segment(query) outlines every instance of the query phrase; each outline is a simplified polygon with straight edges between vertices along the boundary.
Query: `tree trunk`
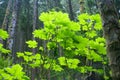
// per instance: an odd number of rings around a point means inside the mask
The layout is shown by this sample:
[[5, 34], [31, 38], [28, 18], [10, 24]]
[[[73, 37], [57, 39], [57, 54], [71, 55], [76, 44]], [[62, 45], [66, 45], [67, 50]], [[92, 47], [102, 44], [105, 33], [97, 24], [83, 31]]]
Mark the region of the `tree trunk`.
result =
[[[6, 10], [5, 16], [2, 24], [2, 28], [3, 30], [7, 30], [8, 24], [8, 19], [10, 14], [10, 10], [12, 5], [12, 0], [9, 0], [8, 3]], [[6, 41], [4, 41], [1, 39], [0, 38], [0, 43], [4, 43], [3, 44], [6, 49]]]
[[85, 11], [85, 1], [84, 0], [80, 0], [79, 4], [80, 2], [80, 13], [84, 13]]
[[112, 76], [113, 80], [120, 80], [120, 32], [119, 19], [118, 12], [117, 14], [116, 8], [114, 4], [114, 0], [97, 0], [97, 2], [100, 12], [102, 20], [103, 26], [104, 38], [105, 36], [106, 42], [107, 52], [109, 60], [109, 64], [111, 68], [112, 74]]
[[9, 0], [8, 3], [5, 15], [2, 25], [2, 29], [6, 30], [8, 25], [8, 17], [10, 13], [10, 11], [12, 4], [12, 0]]
[[73, 20], [74, 20], [74, 16], [73, 11], [72, 4], [71, 0], [68, 0], [69, 11], [70, 19]]
[[[38, 0], [34, 0], [34, 1], [33, 5], [34, 3], [33, 9], [34, 7], [33, 11], [34, 9], [33, 14], [33, 31], [37, 28], [38, 16]], [[37, 77], [36, 73], [36, 69], [38, 68], [34, 68], [33, 70], [32, 68], [32, 80], [35, 80], [36, 75]], [[36, 52], [36, 49], [34, 49], [36, 48], [32, 49], [33, 54], [37, 53]], [[33, 40], [37, 40], [34, 38], [33, 36]]]
[[8, 28], [9, 37], [8, 42], [8, 47], [12, 52], [13, 62], [14, 62], [16, 57], [15, 50], [15, 45], [16, 31], [17, 24], [18, 16], [19, 4], [19, 0], [15, 0], [13, 5], [13, 9], [12, 16], [11, 24]]

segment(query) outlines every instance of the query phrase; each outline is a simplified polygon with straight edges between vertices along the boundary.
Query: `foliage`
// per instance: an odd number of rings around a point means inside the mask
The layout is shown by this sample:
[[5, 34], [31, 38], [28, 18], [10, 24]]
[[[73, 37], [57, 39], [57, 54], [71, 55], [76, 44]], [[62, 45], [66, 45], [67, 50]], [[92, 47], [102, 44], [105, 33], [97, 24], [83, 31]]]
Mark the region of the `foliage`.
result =
[[0, 52], [4, 54], [7, 54], [11, 52], [11, 51], [4, 48], [3, 49], [3, 44], [0, 43]]
[[[20, 52], [18, 53], [18, 57], [22, 57], [26, 63], [30, 65], [32, 67], [38, 67], [43, 66], [45, 70], [46, 69], [57, 71], [62, 71], [66, 69], [66, 68], [76, 70], [83, 74], [89, 72], [94, 71], [99, 73], [103, 73], [102, 66], [101, 69], [95, 69], [94, 66], [83, 63], [85, 61], [84, 57], [86, 57], [88, 61], [97, 62], [105, 63], [106, 62], [105, 59], [107, 58], [103, 57], [106, 55], [105, 46], [105, 41], [100, 34], [101, 32], [101, 22], [99, 14], [94, 15], [90, 15], [86, 13], [79, 16], [78, 17], [79, 22], [74, 22], [70, 20], [68, 14], [60, 12], [55, 12], [54, 11], [50, 12], [42, 13], [40, 17], [39, 18], [44, 24], [44, 28], [36, 30], [33, 33], [34, 37], [42, 40], [46, 43], [42, 46], [37, 45], [37, 42], [35, 41], [30, 41], [32, 40], [25, 42], [27, 43], [29, 48], [39, 48], [39, 52], [35, 53], [37, 54], [32, 54], [32, 52], [26, 52], [22, 53]], [[43, 46], [46, 46], [46, 48], [44, 47]], [[62, 51], [62, 53], [59, 52]]]
[[77, 59], [67, 59], [64, 57], [60, 57], [58, 58], [60, 65], [64, 66], [68, 66], [68, 68], [75, 69], [79, 66], [77, 65], [81, 62]]
[[34, 67], [38, 66], [43, 63], [41, 59], [41, 55], [37, 53], [37, 54], [34, 55], [30, 52], [23, 52], [25, 53], [18, 52], [17, 55], [19, 57], [23, 57], [23, 58], [26, 63], [30, 63], [28, 65], [32, 66], [30, 67]]
[[35, 41], [30, 41], [30, 40], [25, 43], [27, 43], [29, 48], [36, 48], [37, 46], [37, 42]]
[[[72, 4], [71, 3], [74, 17], [77, 22], [71, 21], [70, 20], [68, 16], [71, 14], [69, 10], [69, 4], [67, 0], [38, 0], [38, 8], [36, 8], [36, 10], [38, 9], [38, 13], [42, 15], [38, 18], [40, 18], [40, 24], [38, 20], [37, 25], [37, 30], [34, 31], [33, 34], [36, 39], [34, 40], [30, 40], [33, 38], [31, 34], [33, 29], [33, 7], [34, 1], [32, 0], [21, 0], [19, 5], [21, 6], [19, 10], [18, 9], [19, 14], [17, 23], [17, 27], [15, 30], [15, 34], [14, 38], [16, 38], [15, 41], [16, 46], [15, 44], [13, 51], [4, 48], [4, 47], [8, 47], [4, 43], [0, 43], [0, 69], [11, 66], [12, 58], [14, 53], [10, 54], [11, 52], [22, 51], [24, 52], [18, 52], [17, 55], [20, 59], [15, 61], [16, 63], [18, 60], [18, 63], [23, 65], [25, 70], [30, 77], [31, 75], [31, 69], [34, 68], [38, 69], [38, 73], [40, 71], [39, 75], [38, 76], [36, 71], [35, 75], [45, 79], [50, 76], [52, 80], [57, 79], [57, 80], [61, 80], [61, 76], [67, 80], [72, 80], [71, 78], [75, 79], [74, 77], [78, 76], [82, 77], [86, 75], [86, 72], [88, 76], [90, 72], [94, 71], [99, 73], [103, 73], [103, 66], [109, 63], [107, 63], [105, 47], [105, 41], [102, 37], [101, 22], [99, 15], [95, 13], [98, 12], [95, 2], [97, 0], [82, 0], [85, 1], [85, 12], [88, 12], [84, 14], [79, 15], [77, 19], [76, 14], [82, 13], [79, 10], [80, 6], [79, 1], [82, 1], [80, 0], [71, 0]], [[10, 31], [11, 27], [8, 27], [11, 25], [12, 13], [13, 12], [6, 12], [8, 3], [9, 0], [1, 0], [0, 3], [0, 15], [0, 24], [1, 26], [4, 19], [4, 15], [7, 20], [6, 22], [5, 20], [7, 30]], [[9, 36], [4, 30], [0, 29], [0, 40], [2, 37], [3, 41]], [[59, 12], [46, 12], [47, 11], [52, 9], [53, 8], [58, 11], [63, 9], [64, 11], [69, 13], [69, 15], [65, 13]], [[96, 69], [96, 62], [97, 64], [101, 63], [104, 65], [99, 65], [101, 69]], [[9, 16], [5, 16], [5, 12], [10, 14], [7, 15]], [[88, 13], [92, 14], [96, 14], [94, 15], [90, 15]], [[27, 44], [29, 48], [26, 47], [26, 44]], [[39, 30], [38, 27], [42, 27]], [[104, 77], [107, 78], [106, 74]], [[45, 11], [44, 13], [40, 13], [44, 11]], [[25, 45], [25, 41], [27, 41]], [[12, 3], [11, 6], [13, 5]], [[20, 41], [20, 46], [19, 44]], [[104, 67], [107, 68], [109, 67]], [[50, 75], [49, 74], [50, 71]]]
[[[95, 69], [94, 66], [83, 63], [87, 61], [97, 62], [106, 63], [106, 59], [104, 56], [106, 55], [105, 46], [105, 41], [99, 33], [101, 33], [101, 23], [99, 14], [94, 15], [90, 15], [86, 13], [79, 16], [78, 17], [78, 22], [71, 21], [69, 18], [68, 14], [60, 12], [55, 12], [53, 11], [51, 12], [42, 13], [40, 17], [39, 18], [44, 24], [44, 28], [36, 30], [33, 33], [34, 37], [40, 39], [44, 41], [46, 43], [43, 45], [39, 46], [37, 41], [33, 40], [30, 40], [25, 43], [29, 45], [27, 46], [32, 49], [39, 48], [39, 51], [33, 54], [33, 52], [27, 51], [22, 52], [18, 52], [17, 55], [19, 58], [23, 58], [24, 61], [23, 64], [26, 64], [33, 68], [38, 67], [43, 67], [44, 69], [58, 72], [65, 71], [67, 67], [68, 70], [75, 70], [83, 74], [94, 71], [99, 73], [103, 73], [102, 67], [101, 69]], [[13, 65], [10, 69], [9, 67], [0, 70], [1, 72], [0, 78], [3, 79], [8, 79], [8, 78], [12, 80], [16, 79], [20, 80], [22, 79], [24, 80], [29, 79], [22, 70], [23, 69], [19, 64], [15, 64], [17, 65]], [[10, 51], [5, 49], [4, 49], [2, 44], [0, 44], [0, 51], [3, 53], [10, 53]], [[6, 39], [8, 36], [6, 32], [4, 31], [1, 32], [5, 34], [0, 36], [1, 38]], [[45, 45], [46, 47], [46, 48], [44, 47]]]
[[[4, 55], [9, 55], [7, 54], [11, 53], [11, 51], [7, 49], [4, 48], [2, 43], [0, 43], [0, 69], [4, 68], [5, 67], [6, 67], [11, 64], [11, 59], [10, 61], [8, 57], [4, 57]], [[5, 31], [1, 29], [0, 30], [0, 39], [1, 41], [7, 39], [8, 37], [8, 33]]]
[[2, 68], [7, 67], [12, 64], [12, 60], [11, 60], [8, 58], [4, 57], [0, 57], [0, 69], [4, 69]]
[[[18, 64], [16, 64], [10, 67], [8, 66], [11, 65], [11, 60], [8, 58], [3, 56], [6, 55], [7, 54], [8, 55], [11, 51], [7, 49], [3, 48], [3, 44], [1, 42], [0, 44], [0, 65], [1, 63], [0, 68], [0, 80], [29, 80], [29, 79], [26, 75], [25, 77], [25, 72], [21, 71], [24, 69]], [[8, 38], [8, 36], [7, 32], [1, 29], [0, 30], [0, 34], [1, 32], [0, 37], [0, 38], [4, 40]], [[2, 55], [3, 53], [4, 55]]]
[[11, 67], [9, 67], [2, 69], [0, 69], [0, 74], [1, 72], [0, 77], [0, 79], [3, 80], [3, 79], [6, 80], [28, 80], [30, 79], [26, 76], [25, 75], [25, 74], [22, 70], [24, 69], [18, 64], [14, 65], [10, 68]]
[[8, 38], [8, 36], [7, 32], [1, 29], [0, 30], [0, 38], [4, 39]]

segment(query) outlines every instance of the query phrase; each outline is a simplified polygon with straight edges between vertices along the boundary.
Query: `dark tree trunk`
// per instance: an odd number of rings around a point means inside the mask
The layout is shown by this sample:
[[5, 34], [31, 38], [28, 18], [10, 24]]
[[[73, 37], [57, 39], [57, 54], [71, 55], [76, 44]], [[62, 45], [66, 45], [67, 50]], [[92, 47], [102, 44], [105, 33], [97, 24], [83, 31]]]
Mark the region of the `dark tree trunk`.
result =
[[9, 0], [8, 3], [5, 15], [2, 25], [2, 29], [6, 30], [8, 25], [8, 19], [10, 12], [10, 11], [12, 4], [12, 0]]
[[33, 19], [33, 31], [37, 28], [38, 18], [38, 0], [34, 0], [34, 6]]
[[8, 42], [8, 47], [12, 52], [13, 62], [15, 62], [16, 55], [15, 52], [16, 49], [15, 46], [16, 32], [17, 23], [18, 19], [18, 13], [20, 4], [19, 6], [19, 0], [15, 0], [13, 5], [13, 9], [12, 16], [11, 24], [8, 28], [9, 37]]
[[72, 4], [71, 0], [68, 0], [69, 11], [70, 19], [73, 20], [74, 20], [74, 16], [73, 11]]
[[[34, 3], [33, 9], [34, 7], [33, 12], [33, 31], [37, 28], [38, 18], [38, 0], [34, 0], [34, 1], [33, 5]], [[32, 69], [32, 80], [35, 80], [35, 77], [37, 77], [36, 72], [36, 68]], [[37, 53], [36, 52], [36, 49], [32, 49], [33, 54]], [[33, 36], [33, 40], [37, 40], [34, 38]]]
[[[8, 23], [9, 19], [10, 11], [12, 4], [12, 0], [9, 0], [8, 3], [6, 10], [5, 16], [3, 21], [1, 29], [2, 28], [3, 30], [7, 30], [8, 26]], [[0, 43], [4, 43], [3, 44], [6, 49], [6, 41], [4, 41], [1, 39], [0, 38]]]
[[106, 42], [107, 52], [109, 60], [109, 64], [111, 68], [112, 74], [112, 76], [113, 80], [120, 80], [120, 32], [119, 19], [118, 14], [116, 10], [116, 8], [114, 4], [114, 0], [97, 0], [97, 3], [99, 7], [102, 20], [103, 26], [104, 38], [105, 36]]

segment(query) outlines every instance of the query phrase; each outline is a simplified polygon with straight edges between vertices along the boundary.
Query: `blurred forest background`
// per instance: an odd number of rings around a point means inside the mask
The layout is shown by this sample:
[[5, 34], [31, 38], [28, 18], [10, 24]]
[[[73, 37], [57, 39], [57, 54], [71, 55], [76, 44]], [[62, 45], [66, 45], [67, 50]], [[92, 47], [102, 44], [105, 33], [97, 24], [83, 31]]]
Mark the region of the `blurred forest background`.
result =
[[[89, 18], [91, 15], [94, 16], [94, 19], [98, 20], [100, 24], [101, 19], [96, 19], [100, 17], [95, 15], [99, 13], [98, 8], [96, 2], [96, 0], [0, 0], [0, 28], [8, 32], [9, 36], [8, 38], [4, 40], [0, 39], [0, 43], [3, 44], [4, 49], [8, 49], [11, 51], [10, 54], [0, 54], [0, 72], [4, 73], [4, 75], [0, 73], [0, 79], [2, 80], [111, 80], [110, 74], [110, 70], [108, 66], [108, 62], [106, 56], [105, 47], [105, 43], [103, 39], [102, 38], [102, 32], [101, 28], [100, 30], [96, 28], [96, 32], [94, 32], [98, 35], [87, 36], [83, 33], [85, 33], [90, 30], [88, 30], [84, 29], [77, 32], [77, 34], [82, 35], [82, 37], [87, 37], [88, 40], [92, 40], [90, 44], [95, 44], [95, 48], [97, 46], [98, 48], [103, 49], [103, 53], [100, 53], [96, 51], [99, 49], [90, 47], [86, 50], [91, 50], [95, 52], [97, 55], [95, 56], [100, 56], [100, 59], [103, 58], [101, 61], [96, 59], [91, 59], [85, 56], [80, 56], [85, 54], [76, 55], [68, 54], [70, 55], [65, 55], [62, 53], [69, 53], [76, 50], [76, 46], [75, 48], [68, 47], [64, 49], [59, 42], [56, 42], [57, 47], [54, 46], [52, 42], [50, 46], [54, 47], [54, 49], [48, 50], [46, 44], [53, 40], [45, 40], [40, 38], [38, 39], [33, 36], [32, 32], [39, 29], [43, 29], [45, 25], [43, 19], [39, 20], [39, 16], [44, 12], [48, 13], [50, 11], [54, 13], [52, 14], [57, 14], [53, 12], [57, 11], [59, 14], [57, 15], [60, 15], [59, 11], [63, 12], [64, 13], [68, 13], [70, 19], [70, 23], [75, 22], [79, 22], [78, 15], [81, 19], [84, 17]], [[8, 79], [7, 78], [10, 78], [10, 74], [9, 72], [9, 77], [8, 76], [3, 70], [5, 68], [9, 66], [12, 66], [14, 64], [18, 64], [22, 66], [24, 71], [29, 78], [20, 78], [20, 79], [14, 76], [14, 78]], [[23, 60], [26, 58], [17, 58], [22, 56], [20, 55], [16, 56], [18, 52], [25, 55], [25, 54], [29, 55], [28, 57], [33, 56], [31, 55], [35, 56], [36, 52], [41, 54], [37, 57], [43, 56], [43, 63], [37, 65], [33, 65], [31, 60], [27, 60], [29, 61]], [[66, 62], [64, 65], [64, 61], [65, 61], [69, 60], [68, 63], [71, 59], [71, 65], [72, 63], [73, 65], [72, 60], [75, 60], [77, 65], [83, 67], [76, 68], [66, 67]], [[70, 41], [72, 40], [74, 44], [78, 44], [79, 42], [77, 39], [87, 40], [83, 38], [77, 38], [71, 37], [73, 38], [67, 39]], [[115, 0], [115, 4], [117, 8], [118, 13], [120, 13], [120, 0]], [[61, 61], [63, 61], [63, 63], [59, 63], [60, 64], [53, 68], [51, 68], [50, 64], [53, 63], [52, 60], [59, 60], [54, 62], [56, 64]], [[93, 41], [97, 39], [98, 40], [100, 39], [103, 44], [101, 48]], [[43, 47], [35, 48], [33, 46], [36, 44], [33, 42], [25, 42], [30, 40], [34, 40], [38, 42], [37, 45], [42, 46]], [[29, 43], [32, 44], [32, 48], [28, 48]], [[86, 22], [90, 23], [90, 19]], [[63, 35], [69, 35], [69, 31], [68, 33]], [[6, 79], [3, 76], [5, 75], [7, 76]], [[67, 22], [64, 22], [66, 23], [60, 25], [68, 24], [67, 23]], [[85, 51], [79, 50], [82, 52], [87, 52]], [[79, 23], [83, 26], [84, 24]], [[69, 42], [66, 44], [70, 44]], [[79, 61], [76, 60], [80, 60], [80, 64]], [[86, 41], [84, 44], [87, 43]], [[83, 17], [82, 16], [79, 15], [83, 15]], [[88, 33], [89, 34], [93, 32]], [[67, 60], [64, 59], [67, 58]], [[4, 50], [3, 53], [5, 52]], [[28, 53], [26, 52], [29, 51]]]

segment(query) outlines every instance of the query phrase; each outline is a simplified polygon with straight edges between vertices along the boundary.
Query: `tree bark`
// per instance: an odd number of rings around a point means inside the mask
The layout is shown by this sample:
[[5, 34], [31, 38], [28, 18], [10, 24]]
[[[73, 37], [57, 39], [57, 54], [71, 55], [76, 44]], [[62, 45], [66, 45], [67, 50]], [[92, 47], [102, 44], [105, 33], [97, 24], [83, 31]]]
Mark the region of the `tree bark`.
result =
[[[34, 1], [33, 5], [34, 3], [33, 10], [34, 10], [33, 13], [33, 31], [37, 28], [38, 16], [38, 0], [34, 0]], [[33, 78], [30, 80], [35, 80], [36, 75], [37, 77], [36, 73], [36, 69], [38, 68], [34, 68], [33, 70], [32, 68], [32, 74], [31, 78]], [[37, 53], [36, 52], [36, 49], [34, 49], [36, 48], [32, 49], [33, 54]], [[33, 36], [33, 40], [37, 40], [34, 38]]]
[[13, 5], [13, 9], [12, 16], [11, 24], [8, 28], [9, 37], [8, 42], [8, 47], [11, 51], [12, 52], [13, 62], [15, 62], [16, 55], [15, 52], [15, 44], [16, 32], [17, 22], [18, 18], [19, 4], [19, 0], [15, 0]]
[[70, 19], [73, 20], [74, 20], [74, 16], [73, 11], [72, 4], [71, 0], [68, 0], [69, 11]]
[[85, 1], [84, 0], [80, 0], [79, 4], [80, 2], [80, 13], [84, 13], [85, 11]]
[[100, 12], [102, 20], [103, 26], [104, 38], [105, 36], [106, 41], [107, 53], [109, 60], [109, 64], [111, 68], [112, 74], [112, 76], [113, 80], [120, 80], [120, 31], [119, 18], [118, 14], [116, 10], [116, 8], [114, 4], [114, 0], [97, 0], [97, 2]]
[[[9, 0], [8, 3], [6, 10], [5, 16], [3, 21], [1, 29], [2, 28], [3, 30], [7, 30], [8, 24], [8, 18], [10, 14], [10, 10], [12, 5], [12, 0]], [[6, 41], [4, 41], [1, 39], [0, 38], [0, 43], [3, 43], [4, 45], [5, 48], [6, 46]]]
[[8, 17], [10, 13], [10, 11], [12, 4], [12, 0], [9, 0], [8, 3], [5, 15], [2, 25], [2, 29], [6, 30], [8, 25]]

